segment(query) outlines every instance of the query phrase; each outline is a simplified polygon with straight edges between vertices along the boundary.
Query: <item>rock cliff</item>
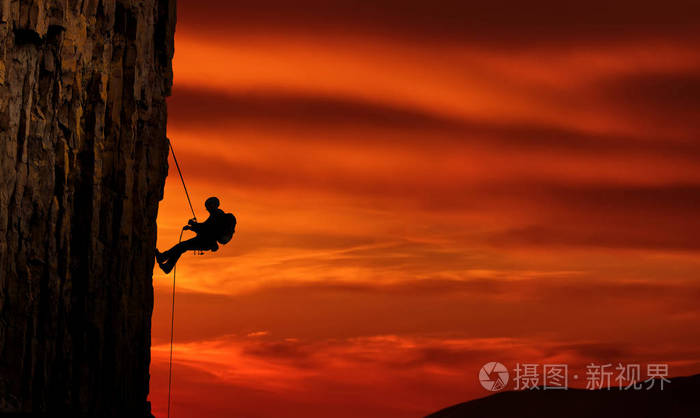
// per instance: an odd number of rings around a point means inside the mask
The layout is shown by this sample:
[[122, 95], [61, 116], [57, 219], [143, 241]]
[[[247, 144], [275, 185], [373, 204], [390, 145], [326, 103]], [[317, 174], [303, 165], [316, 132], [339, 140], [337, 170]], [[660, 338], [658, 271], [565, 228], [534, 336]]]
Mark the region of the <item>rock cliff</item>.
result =
[[150, 416], [148, 395], [150, 350], [150, 324], [153, 301], [152, 273], [156, 235], [156, 215], [167, 171], [166, 104], [172, 81], [171, 63], [175, 20], [175, 0], [0, 0], [0, 412], [33, 416], [122, 417]]

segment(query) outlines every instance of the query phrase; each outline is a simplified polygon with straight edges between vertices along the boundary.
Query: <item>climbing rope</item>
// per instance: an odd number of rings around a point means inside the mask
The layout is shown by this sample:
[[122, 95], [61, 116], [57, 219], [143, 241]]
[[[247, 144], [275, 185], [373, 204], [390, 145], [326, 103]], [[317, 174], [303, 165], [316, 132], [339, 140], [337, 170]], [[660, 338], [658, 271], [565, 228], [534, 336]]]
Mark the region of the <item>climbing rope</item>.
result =
[[[177, 267], [174, 265], [173, 272], [173, 285], [172, 292], [171, 315], [170, 345], [169, 362], [169, 369], [168, 392], [168, 398], [167, 417], [170, 417], [171, 402], [172, 384], [172, 365], [173, 353], [174, 331], [175, 298], [176, 282], [176, 271]], [[179, 244], [181, 242], [184, 229], [180, 231], [178, 242]]]
[[[167, 417], [170, 418], [171, 412], [172, 379], [172, 365], [173, 353], [174, 331], [175, 300], [176, 280], [176, 273], [177, 267], [174, 265], [173, 272], [173, 285], [172, 292], [171, 315], [170, 345], [169, 360], [168, 396], [167, 413]], [[194, 219], [196, 222], [196, 215], [191, 202], [182, 172], [175, 154], [171, 141], [167, 138], [169, 147], [171, 152], [184, 190]], [[180, 232], [178, 243], [182, 242], [182, 236], [184, 232], [184, 227]]]
[[[172, 382], [172, 365], [173, 353], [174, 331], [175, 298], [176, 282], [176, 271], [177, 267], [174, 265], [173, 272], [173, 285], [172, 292], [171, 315], [170, 345], [169, 362], [169, 369], [168, 390], [168, 394], [167, 417], [170, 417], [171, 404]], [[178, 243], [181, 242], [184, 229], [180, 231]]]
[[167, 139], [171, 153], [172, 153], [175, 164], [184, 189], [189, 206], [193, 215], [193, 218], [196, 222], [196, 215], [186, 186], [185, 181], [183, 176], [177, 159], [173, 148], [171, 143], [169, 139]]
[[[170, 339], [169, 362], [168, 390], [167, 417], [170, 418], [171, 414], [172, 385], [173, 357], [174, 329], [175, 302], [176, 282], [176, 274], [177, 268], [175, 264], [172, 271], [173, 275], [172, 302], [171, 303], [171, 322]], [[171, 141], [167, 138], [168, 143], [170, 152], [171, 152], [192, 214], [194, 222], [198, 222], [196, 216], [186, 185], [185, 181], [173, 148]], [[182, 242], [182, 237], [186, 227], [183, 227], [179, 234], [178, 244]], [[235, 228], [235, 217], [231, 214], [227, 214], [228, 216], [233, 217], [232, 229]], [[232, 230], [226, 241], [218, 241], [222, 243], [227, 243], [234, 231]], [[195, 253], [204, 254], [203, 250]]]

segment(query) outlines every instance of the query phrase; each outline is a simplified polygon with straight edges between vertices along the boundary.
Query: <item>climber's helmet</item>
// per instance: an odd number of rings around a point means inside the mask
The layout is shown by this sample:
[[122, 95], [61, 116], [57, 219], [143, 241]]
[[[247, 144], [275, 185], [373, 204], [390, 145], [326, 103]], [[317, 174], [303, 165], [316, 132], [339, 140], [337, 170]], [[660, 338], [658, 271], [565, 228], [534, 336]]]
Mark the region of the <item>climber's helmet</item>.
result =
[[215, 210], [219, 207], [220, 203], [219, 199], [216, 197], [209, 197], [205, 202], [205, 206], [207, 210], [211, 212]]

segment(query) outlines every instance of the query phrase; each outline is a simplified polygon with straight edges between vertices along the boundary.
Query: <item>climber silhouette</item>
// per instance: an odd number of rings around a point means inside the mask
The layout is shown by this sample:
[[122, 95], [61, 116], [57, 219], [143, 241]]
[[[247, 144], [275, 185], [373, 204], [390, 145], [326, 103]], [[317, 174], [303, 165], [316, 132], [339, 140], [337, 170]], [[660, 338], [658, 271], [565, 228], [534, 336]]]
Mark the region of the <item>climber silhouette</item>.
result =
[[192, 230], [197, 234], [196, 237], [180, 242], [167, 251], [161, 253], [157, 248], [156, 251], [156, 259], [161, 269], [167, 274], [172, 270], [182, 254], [189, 250], [202, 251], [217, 251], [219, 247], [218, 243], [225, 244], [230, 241], [235, 231], [236, 219], [234, 215], [230, 213], [226, 213], [219, 208], [220, 202], [217, 197], [210, 197], [205, 202], [205, 207], [210, 215], [206, 221], [201, 223], [197, 222], [193, 219], [188, 220], [188, 225], [183, 227], [183, 230]]

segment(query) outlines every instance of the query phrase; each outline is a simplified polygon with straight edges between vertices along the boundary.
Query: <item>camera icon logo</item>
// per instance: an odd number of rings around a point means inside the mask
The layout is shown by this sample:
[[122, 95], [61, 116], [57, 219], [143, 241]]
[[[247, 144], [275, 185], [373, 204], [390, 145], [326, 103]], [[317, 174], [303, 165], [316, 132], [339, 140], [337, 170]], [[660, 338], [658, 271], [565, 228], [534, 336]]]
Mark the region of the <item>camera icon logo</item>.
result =
[[502, 364], [498, 362], [488, 362], [479, 370], [479, 380], [481, 384], [486, 390], [494, 392], [502, 390], [507, 384], [509, 380], [509, 373], [506, 367]]

